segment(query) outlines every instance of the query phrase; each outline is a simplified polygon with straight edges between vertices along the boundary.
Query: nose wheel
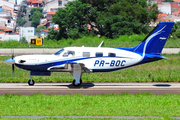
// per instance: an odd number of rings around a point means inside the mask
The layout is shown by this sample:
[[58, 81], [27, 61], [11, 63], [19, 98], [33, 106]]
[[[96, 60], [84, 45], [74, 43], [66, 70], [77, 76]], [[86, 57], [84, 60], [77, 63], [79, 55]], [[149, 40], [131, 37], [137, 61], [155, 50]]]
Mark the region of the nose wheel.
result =
[[29, 86], [32, 86], [36, 83], [35, 82], [32, 78], [31, 76], [30, 79], [28, 82]]

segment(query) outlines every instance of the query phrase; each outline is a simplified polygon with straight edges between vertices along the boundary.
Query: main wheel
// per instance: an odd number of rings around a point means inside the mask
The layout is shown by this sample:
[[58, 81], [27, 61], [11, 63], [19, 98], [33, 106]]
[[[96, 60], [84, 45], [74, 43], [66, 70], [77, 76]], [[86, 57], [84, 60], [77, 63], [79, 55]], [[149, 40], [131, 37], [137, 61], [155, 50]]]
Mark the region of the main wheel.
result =
[[29, 80], [28, 82], [29, 86], [33, 86], [35, 83], [35, 81], [33, 80]]
[[80, 86], [82, 83], [82, 79], [80, 79], [80, 83], [79, 84], [75, 84], [75, 79], [74, 79], [72, 84], [74, 85], [72, 86]]

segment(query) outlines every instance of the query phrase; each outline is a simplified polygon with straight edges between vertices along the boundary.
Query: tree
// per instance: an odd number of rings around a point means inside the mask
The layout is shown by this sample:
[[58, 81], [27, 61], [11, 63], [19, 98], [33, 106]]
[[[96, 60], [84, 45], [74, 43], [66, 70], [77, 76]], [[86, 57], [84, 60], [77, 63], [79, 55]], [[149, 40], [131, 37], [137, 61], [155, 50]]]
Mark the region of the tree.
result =
[[21, 17], [20, 21], [19, 19], [19, 25], [22, 26], [27, 22], [24, 18]]
[[47, 30], [48, 29], [44, 26], [38, 26], [36, 30], [36, 32], [39, 32], [43, 30]]
[[159, 13], [157, 4], [153, 4], [148, 10], [148, 14], [149, 12], [148, 17], [149, 21], [152, 21], [150, 20], [156, 21], [158, 17], [158, 15]]
[[36, 28], [40, 23], [40, 19], [43, 18], [43, 14], [39, 11], [35, 11], [35, 13], [34, 11], [32, 16], [31, 14], [30, 20], [32, 20], [31, 26]]
[[35, 12], [39, 11], [41, 14], [43, 10], [43, 8], [39, 7], [35, 8], [32, 8], [30, 12], [32, 16]]
[[40, 20], [39, 19], [36, 19], [32, 20], [31, 26], [36, 28], [39, 24], [40, 22]]
[[131, 16], [135, 19], [140, 23], [144, 24], [149, 23], [149, 22], [153, 20], [152, 19], [156, 20], [158, 16], [158, 8], [156, 4], [152, 4], [154, 5], [150, 7], [148, 11], [148, 8], [146, 0], [124, 0], [126, 1], [122, 0], [124, 1], [120, 1], [110, 6], [109, 10], [107, 11], [109, 12], [113, 15], [119, 15], [127, 17]]
[[[91, 25], [91, 31], [95, 34], [99, 34], [102, 36], [106, 36], [110, 38], [118, 37], [119, 35], [124, 34], [137, 34], [146, 33], [147, 31], [147, 26], [152, 20], [156, 20], [158, 15], [158, 9], [157, 5], [153, 5], [149, 7], [148, 6], [146, 0], [81, 0], [77, 1], [74, 1], [67, 4], [65, 9], [59, 9], [55, 15], [53, 15], [52, 22], [58, 24], [60, 29], [57, 36], [58, 39], [71, 37], [72, 38], [78, 38], [82, 36], [82, 35], [86, 35], [88, 34], [86, 25], [88, 24]], [[94, 28], [98, 28], [98, 32], [96, 31], [95, 33]]]
[[100, 20], [99, 23], [99, 24], [103, 24], [104, 26], [104, 35], [109, 38], [119, 37], [119, 35], [126, 35], [139, 34], [146, 33], [148, 32], [147, 27], [138, 22], [136, 22], [138, 21], [131, 16], [130, 17], [126, 17], [118, 15], [114, 15], [114, 16], [105, 17]]
[[30, 17], [29, 20], [30, 18], [30, 20], [43, 18], [44, 17], [42, 13], [38, 11], [35, 11], [32, 16], [32, 13]]
[[[147, 9], [147, 4], [146, 0], [126, 0], [124, 1], [120, 1], [111, 5], [108, 10], [107, 12], [104, 12], [96, 18], [96, 21], [97, 27], [100, 31], [100, 36], [105, 35], [110, 38], [117, 37], [118, 37], [118, 35], [128, 34], [128, 35], [132, 34], [136, 34], [147, 33], [148, 32], [147, 27], [147, 26], [152, 20], [156, 20], [158, 15], [158, 10], [157, 5], [154, 5], [149, 8], [151, 9]], [[104, 32], [103, 30], [104, 28]]]
[[85, 4], [89, 4], [92, 6], [90, 7], [97, 8], [97, 11], [106, 12], [107, 12], [109, 7], [113, 4], [117, 3], [119, 0], [78, 0]]
[[[52, 22], [59, 25], [60, 31], [59, 29], [58, 39], [79, 36], [81, 36], [81, 34], [86, 34], [87, 30], [87, 27], [84, 26], [89, 23], [91, 23], [90, 22], [87, 16], [90, 14], [91, 14], [90, 11], [91, 7], [89, 7], [89, 4], [82, 4], [82, 2], [78, 1], [72, 1], [74, 2], [70, 2], [67, 4], [65, 9], [59, 9], [55, 15], [53, 15], [52, 20]], [[79, 35], [74, 35], [77, 34]]]
[[50, 28], [49, 30], [48, 28], [48, 34], [47, 39], [51, 39], [54, 40], [52, 39], [58, 40], [59, 38], [58, 39], [59, 34], [58, 36], [58, 31], [54, 30], [54, 28]]
[[[108, 11], [110, 6], [118, 2], [120, 0], [78, 0], [80, 1], [84, 4], [90, 4], [91, 6], [91, 14], [90, 14], [87, 16], [90, 22], [89, 24], [91, 25], [92, 29], [92, 30], [98, 26], [99, 31], [101, 34], [102, 30], [102, 25], [99, 25], [96, 20], [97, 17], [105, 12], [106, 12]], [[91, 24], [91, 23], [95, 23], [96, 24]]]

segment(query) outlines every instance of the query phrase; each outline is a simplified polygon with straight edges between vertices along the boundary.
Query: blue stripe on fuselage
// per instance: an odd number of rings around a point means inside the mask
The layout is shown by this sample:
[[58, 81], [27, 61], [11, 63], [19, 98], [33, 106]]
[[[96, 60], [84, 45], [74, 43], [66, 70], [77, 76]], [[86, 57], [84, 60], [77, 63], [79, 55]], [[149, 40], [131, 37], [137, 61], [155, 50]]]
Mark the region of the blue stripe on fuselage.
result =
[[119, 70], [131, 67], [143, 64], [151, 62], [156, 61], [163, 59], [165, 59], [165, 57], [158, 55], [154, 56], [156, 55], [148, 55], [144, 57], [143, 60], [138, 63], [134, 64], [130, 66], [120, 67], [122, 68], [117, 68], [111, 69], [113, 68], [109, 69], [94, 69], [91, 71], [96, 72], [110, 72]]
[[40, 64], [30, 65], [16, 64], [15, 65], [20, 68], [31, 71], [34, 70], [32, 71], [36, 70], [43, 71], [47, 71], [48, 68], [54, 66], [62, 65], [68, 63], [73, 63], [75, 61], [87, 59], [90, 59], [94, 57], [88, 57], [86, 58], [81, 58], [68, 60], [53, 62], [46, 63]]
[[[85, 58], [79, 58], [67, 60], [59, 61], [53, 62], [55, 61], [52, 62], [40, 64], [36, 64], [35, 62], [35, 65], [29, 65], [19, 64], [15, 64], [16, 66], [22, 69], [28, 70], [31, 71], [49, 71], [47, 70], [49, 67], [62, 65], [68, 63], [75, 63], [75, 61], [83, 60], [87, 59], [98, 58], [96, 57], [87, 57]], [[126, 57], [117, 57], [119, 56], [115, 57], [116, 58], [128, 58]], [[101, 58], [106, 58], [109, 56], [104, 56]]]

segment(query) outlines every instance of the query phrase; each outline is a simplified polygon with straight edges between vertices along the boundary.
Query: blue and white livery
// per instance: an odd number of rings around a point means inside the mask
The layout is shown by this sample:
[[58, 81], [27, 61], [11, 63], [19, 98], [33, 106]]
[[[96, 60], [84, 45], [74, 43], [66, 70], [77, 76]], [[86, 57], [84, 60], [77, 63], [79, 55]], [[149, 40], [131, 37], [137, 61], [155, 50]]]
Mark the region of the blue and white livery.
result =
[[118, 70], [138, 65], [159, 60], [166, 58], [160, 55], [174, 24], [173, 22], [160, 22], [154, 29], [140, 44], [135, 47], [131, 48], [113, 48], [101, 47], [102, 43], [97, 47], [67, 47], [60, 50], [52, 55], [25, 55], [21, 56], [13, 57], [4, 62], [8, 64], [14, 65], [22, 69], [30, 71], [31, 78], [28, 82], [29, 85], [33, 85], [35, 83], [31, 76], [50, 76], [52, 72], [67, 72], [71, 73], [74, 79], [73, 84], [75, 86], [79, 86], [82, 82], [81, 77], [82, 73], [103, 72], [109, 72]]

